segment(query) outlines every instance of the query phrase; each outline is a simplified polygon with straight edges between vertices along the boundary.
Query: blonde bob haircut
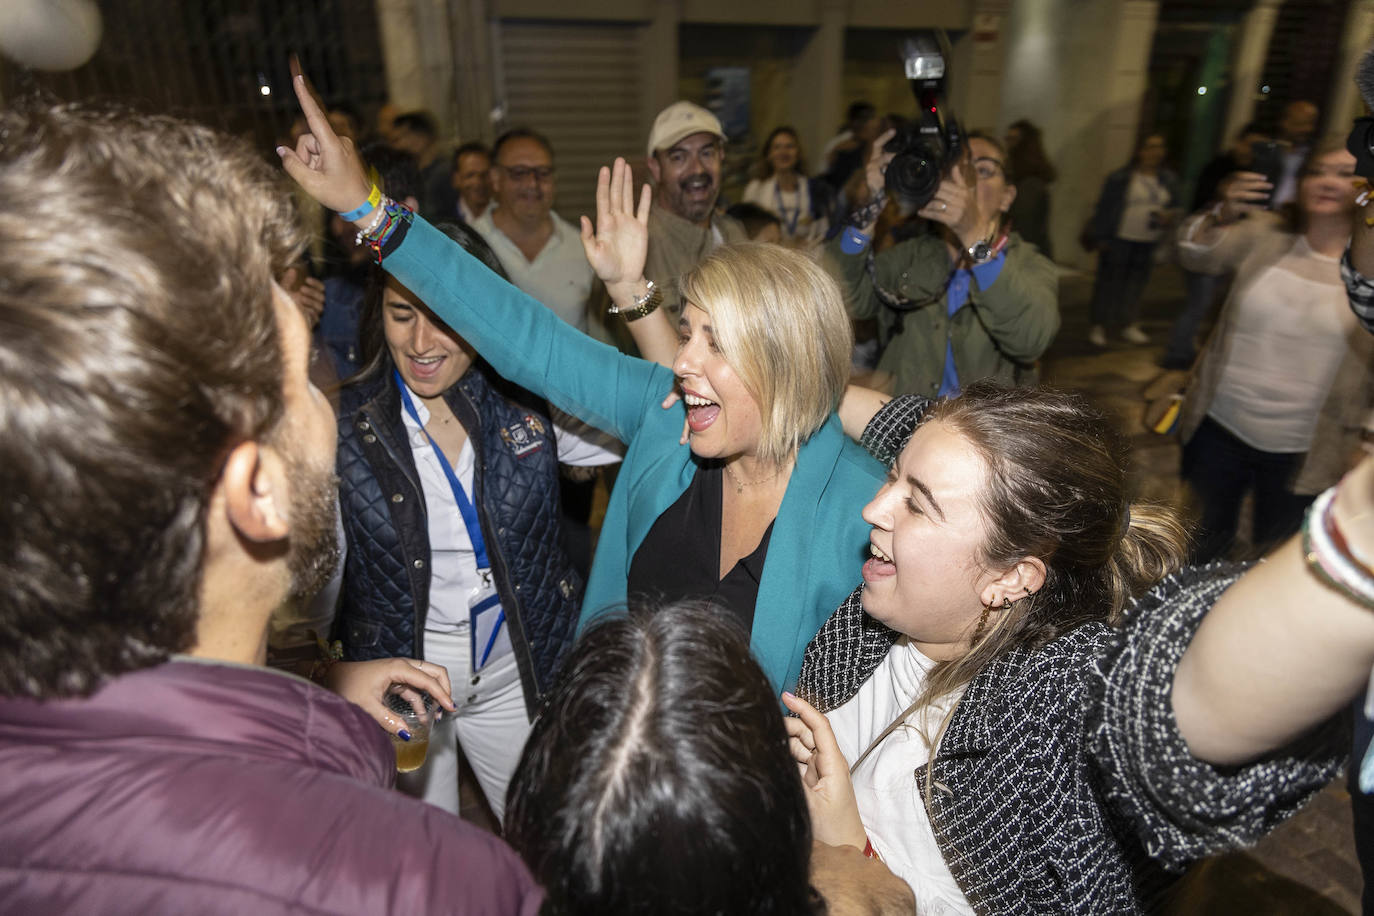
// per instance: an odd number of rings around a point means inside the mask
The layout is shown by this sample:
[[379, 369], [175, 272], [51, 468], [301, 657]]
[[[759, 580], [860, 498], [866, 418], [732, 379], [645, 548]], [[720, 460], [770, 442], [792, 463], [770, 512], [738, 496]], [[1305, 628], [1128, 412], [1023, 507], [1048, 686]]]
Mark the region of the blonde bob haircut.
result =
[[741, 243], [720, 247], [680, 280], [683, 301], [699, 307], [709, 315], [715, 344], [759, 406], [761, 418], [759, 457], [778, 464], [790, 459], [837, 407], [849, 376], [853, 333], [838, 285], [818, 264], [800, 253], [765, 243]]

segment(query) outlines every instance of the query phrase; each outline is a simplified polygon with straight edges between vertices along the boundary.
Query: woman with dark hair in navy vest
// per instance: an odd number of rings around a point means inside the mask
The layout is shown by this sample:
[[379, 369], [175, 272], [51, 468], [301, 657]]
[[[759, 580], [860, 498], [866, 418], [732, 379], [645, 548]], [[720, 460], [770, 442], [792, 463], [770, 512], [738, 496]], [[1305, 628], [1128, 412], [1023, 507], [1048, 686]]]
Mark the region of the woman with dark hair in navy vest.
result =
[[[456, 813], [459, 805], [457, 748], [460, 744], [497, 819], [503, 819], [506, 789], [535, 710], [575, 632], [584, 583], [561, 544], [558, 476], [560, 463], [588, 466], [619, 462], [618, 442], [589, 428], [555, 425], [543, 400], [497, 376], [410, 291], [375, 267], [365, 298], [361, 335], [365, 368], [345, 385], [340, 396], [338, 472], [348, 550], [336, 630], [349, 660], [404, 655], [444, 664], [452, 680], [457, 711], [437, 724], [424, 768], [399, 778], [401, 789]], [[501, 264], [477, 234], [450, 223], [439, 228], [502, 277]]]

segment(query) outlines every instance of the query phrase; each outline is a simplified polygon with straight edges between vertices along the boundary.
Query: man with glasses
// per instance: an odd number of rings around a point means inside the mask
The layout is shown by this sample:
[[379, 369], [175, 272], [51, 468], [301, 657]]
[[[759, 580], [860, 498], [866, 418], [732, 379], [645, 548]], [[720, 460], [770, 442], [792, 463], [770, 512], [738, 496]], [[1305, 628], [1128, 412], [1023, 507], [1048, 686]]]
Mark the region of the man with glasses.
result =
[[[553, 148], [545, 136], [526, 128], [515, 128], [498, 138], [492, 150], [491, 182], [494, 204], [472, 224], [493, 249], [513, 284], [543, 304], [569, 324], [587, 334], [594, 290], [604, 290], [587, 260], [578, 229], [552, 210], [556, 187]], [[585, 578], [590, 569], [593, 539], [589, 525], [596, 482], [595, 469], [563, 466], [560, 482], [563, 546]], [[564, 431], [610, 448], [620, 447], [613, 439], [564, 413], [555, 412], [555, 420]]]
[[496, 253], [514, 285], [551, 309], [562, 319], [585, 333], [588, 328], [588, 303], [596, 277], [583, 251], [578, 229], [552, 211], [556, 187], [553, 149], [545, 136], [526, 128], [515, 128], [498, 137], [492, 151], [491, 183], [495, 204], [472, 224]]
[[[917, 214], [930, 222], [934, 231], [894, 245], [875, 256], [870, 241], [880, 208], [859, 200], [845, 230], [827, 248], [855, 319], [877, 319], [884, 350], [877, 365], [881, 384], [893, 392], [952, 397], [973, 381], [989, 377], [1011, 384], [1035, 382], [1037, 362], [1059, 328], [1056, 266], [1016, 234], [1005, 215], [1017, 192], [1006, 170], [1004, 150], [995, 139], [975, 132], [968, 137], [965, 159], [941, 181], [935, 195]], [[870, 201], [885, 193], [883, 173], [894, 154], [883, 151], [891, 132], [876, 140], [866, 169]]]
[[706, 109], [686, 101], [678, 101], [661, 111], [653, 124], [647, 147], [647, 166], [657, 189], [649, 219], [649, 244], [644, 276], [657, 285], [674, 323], [682, 303], [677, 281], [720, 244], [747, 240], [748, 236], [741, 223], [716, 211], [726, 139], [718, 119]]

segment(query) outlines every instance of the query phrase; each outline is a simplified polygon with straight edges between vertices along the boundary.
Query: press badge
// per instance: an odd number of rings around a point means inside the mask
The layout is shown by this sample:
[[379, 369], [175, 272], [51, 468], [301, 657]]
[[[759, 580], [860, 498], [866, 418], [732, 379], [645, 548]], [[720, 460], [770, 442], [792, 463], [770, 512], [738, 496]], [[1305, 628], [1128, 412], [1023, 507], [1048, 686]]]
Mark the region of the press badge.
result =
[[510, 654], [512, 649], [509, 633], [500, 599], [488, 570], [482, 570], [484, 584], [473, 589], [469, 594], [470, 643], [472, 656], [471, 670], [475, 674], [488, 664]]

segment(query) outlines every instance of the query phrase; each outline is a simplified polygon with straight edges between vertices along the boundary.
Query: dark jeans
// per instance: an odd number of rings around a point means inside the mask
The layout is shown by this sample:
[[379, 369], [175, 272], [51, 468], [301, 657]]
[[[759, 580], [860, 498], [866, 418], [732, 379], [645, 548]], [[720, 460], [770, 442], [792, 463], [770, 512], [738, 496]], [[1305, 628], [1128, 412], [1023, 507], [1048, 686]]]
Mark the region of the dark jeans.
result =
[[1155, 243], [1128, 241], [1113, 237], [1100, 250], [1091, 308], [1093, 323], [1109, 329], [1116, 329], [1133, 324], [1138, 320], [1140, 300], [1152, 270]]
[[1205, 562], [1225, 557], [1234, 544], [1242, 501], [1247, 493], [1254, 492], [1253, 526], [1251, 540], [1257, 554], [1273, 546], [1297, 531], [1307, 507], [1315, 497], [1297, 495], [1290, 490], [1289, 483], [1304, 459], [1306, 453], [1271, 453], [1252, 448], [1207, 416], [1182, 450], [1181, 475], [1196, 495], [1202, 511], [1195, 535], [1193, 562]]
[[1192, 365], [1196, 355], [1194, 342], [1201, 324], [1210, 312], [1220, 289], [1225, 287], [1226, 275], [1203, 274], [1185, 270], [1186, 295], [1183, 307], [1173, 323], [1169, 342], [1161, 363], [1165, 368], [1186, 369]]

